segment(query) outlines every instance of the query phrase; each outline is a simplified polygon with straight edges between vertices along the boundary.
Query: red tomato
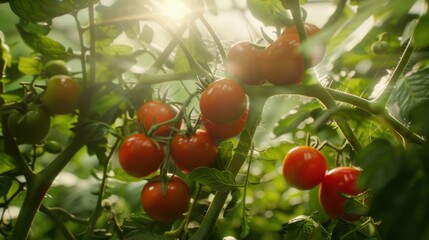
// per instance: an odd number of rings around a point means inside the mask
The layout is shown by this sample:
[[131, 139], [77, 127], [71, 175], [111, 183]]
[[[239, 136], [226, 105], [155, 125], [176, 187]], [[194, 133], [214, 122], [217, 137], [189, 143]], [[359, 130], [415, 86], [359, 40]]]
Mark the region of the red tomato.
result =
[[219, 124], [213, 123], [209, 121], [203, 116], [202, 118], [202, 122], [204, 127], [209, 134], [213, 137], [217, 139], [227, 139], [235, 136], [242, 132], [243, 128], [244, 129], [248, 114], [247, 110], [243, 113], [242, 117], [231, 123], [227, 124]]
[[325, 175], [327, 168], [327, 162], [323, 154], [318, 150], [312, 147], [306, 146], [299, 146], [290, 150], [285, 157], [283, 161], [283, 175], [285, 179], [289, 185], [298, 189], [305, 190], [311, 189], [321, 183]]
[[299, 49], [300, 41], [298, 35], [294, 34], [288, 34], [282, 36], [277, 39], [266, 48], [261, 56], [260, 68], [265, 79], [274, 85], [278, 85], [297, 84], [302, 82], [304, 78], [304, 70], [303, 57]]
[[119, 150], [119, 161], [121, 166], [125, 172], [131, 176], [138, 177], [145, 177], [153, 173], [159, 169], [164, 159], [164, 152], [163, 147], [156, 144], [148, 137], [142, 134], [134, 134], [127, 137], [123, 142]]
[[[168, 104], [161, 102], [157, 100], [153, 100], [146, 102], [140, 106], [138, 110], [137, 117], [139, 125], [144, 127], [147, 131], [155, 124], [161, 124], [171, 120], [177, 115], [177, 111], [173, 107]], [[156, 136], [169, 136], [171, 131], [171, 127], [181, 128], [181, 121], [177, 122], [179, 123], [174, 123], [174, 122], [163, 125], [158, 128], [153, 134]]]
[[254, 85], [258, 85], [264, 83], [264, 79], [259, 69], [259, 62], [260, 56], [262, 52], [258, 49], [250, 42], [246, 41], [240, 41], [232, 45], [228, 53], [226, 63], [226, 72], [239, 80], [244, 83]]
[[162, 182], [159, 178], [154, 180], [148, 181], [143, 188], [141, 195], [141, 203], [144, 210], [150, 217], [156, 221], [163, 222], [169, 222], [174, 220], [178, 218], [182, 215], [187, 211], [190, 200], [190, 192], [188, 187], [184, 181], [178, 176], [173, 176], [167, 183], [167, 189], [165, 195], [163, 195], [162, 186]]
[[[323, 58], [325, 54], [326, 48], [324, 44], [321, 44], [317, 46], [312, 50], [312, 62], [313, 66], [314, 66], [320, 63]], [[304, 26], [306, 33], [309, 38], [316, 34], [320, 32], [320, 28], [313, 24], [309, 23], [305, 23]], [[298, 34], [297, 30], [295, 25], [291, 26], [289, 26], [284, 28], [282, 34], [282, 35], [293, 34]]]
[[327, 214], [332, 218], [340, 218], [351, 221], [357, 220], [359, 216], [352, 216], [344, 214], [344, 205], [347, 199], [339, 193], [344, 193], [350, 195], [357, 195], [362, 192], [357, 186], [357, 178], [359, 177], [361, 170], [356, 168], [348, 167], [338, 167], [329, 171], [326, 175], [321, 184], [319, 192], [319, 200], [322, 207]]
[[42, 99], [43, 105], [47, 111], [51, 114], [65, 114], [72, 113], [78, 106], [80, 100], [81, 92], [81, 88], [77, 81], [73, 78], [69, 76], [65, 75], [56, 75], [47, 80], [47, 87], [43, 95]]
[[200, 100], [200, 109], [203, 116], [208, 120], [214, 123], [223, 124], [227, 124], [237, 120], [242, 116], [246, 109], [247, 101], [246, 96], [243, 90], [240, 85], [236, 82], [232, 80], [228, 79], [221, 79], [212, 83], [205, 89], [201, 95]]
[[186, 173], [190, 172], [194, 169], [200, 167], [212, 167], [215, 163], [217, 155], [218, 150], [216, 144], [214, 140], [207, 131], [200, 129], [193, 134], [194, 135], [188, 136], [180, 133], [175, 136], [172, 141], [171, 146], [171, 155], [179, 169]]

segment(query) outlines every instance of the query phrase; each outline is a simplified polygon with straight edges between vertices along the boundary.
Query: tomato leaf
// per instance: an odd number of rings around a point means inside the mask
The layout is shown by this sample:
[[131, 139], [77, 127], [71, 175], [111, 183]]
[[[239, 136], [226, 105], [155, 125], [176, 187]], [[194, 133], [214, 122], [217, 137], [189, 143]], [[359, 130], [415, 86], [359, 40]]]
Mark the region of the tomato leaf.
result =
[[0, 197], [6, 196], [9, 191], [9, 190], [12, 185], [12, 181], [10, 177], [2, 176], [0, 176]]
[[270, 161], [282, 161], [289, 150], [295, 146], [295, 145], [291, 143], [284, 142], [279, 145], [280, 146], [269, 147], [266, 149], [260, 152], [259, 160]]
[[301, 215], [291, 219], [287, 224], [283, 224], [281, 232], [283, 233], [284, 239], [294, 239], [298, 240], [317, 239], [322, 239], [322, 232], [319, 223], [315, 221], [312, 217], [308, 216]]
[[415, 30], [414, 35], [414, 43], [416, 48], [424, 48], [429, 46], [429, 34], [427, 30], [428, 28], [429, 30], [429, 15], [427, 14], [421, 18], [418, 23]]
[[389, 105], [399, 109], [399, 113], [401, 118], [407, 118], [412, 108], [422, 101], [429, 100], [429, 67], [423, 69], [406, 76], [400, 79], [396, 85], [393, 91], [389, 101]]
[[318, 114], [321, 110], [320, 106], [319, 105], [311, 104], [303, 104], [283, 117], [282, 119], [278, 121], [277, 126], [274, 127], [273, 132], [274, 133], [276, 137], [292, 132], [296, 131], [305, 120]]
[[59, 1], [45, 0], [40, 0], [36, 1], [30, 0], [10, 0], [9, 3], [11, 8], [14, 13], [22, 19], [29, 21], [36, 22], [47, 22], [56, 17], [64, 15], [72, 12], [86, 7], [98, 1], [99, 0], [63, 0]]
[[51, 59], [61, 59], [65, 58], [68, 54], [64, 46], [59, 42], [39, 33], [25, 29], [25, 23], [20, 22], [20, 23], [16, 25], [19, 33], [26, 44], [35, 51]]
[[353, 198], [349, 199], [347, 199], [344, 205], [344, 208], [345, 214], [353, 216], [364, 216], [368, 214], [369, 208], [368, 206], [357, 200]]
[[15, 169], [14, 159], [9, 155], [3, 152], [0, 152], [0, 173], [2, 173]]
[[217, 169], [213, 168], [204, 167], [200, 167], [193, 170], [189, 175], [189, 179], [204, 185], [211, 187], [214, 191], [225, 192], [230, 191], [232, 188], [237, 187], [233, 174], [229, 171], [221, 171]]
[[228, 140], [230, 141], [224, 141], [219, 144], [218, 148], [218, 152], [217, 156], [216, 165], [219, 169], [224, 170], [226, 169], [230, 162], [233, 156], [234, 144], [232, 140]]
[[18, 68], [21, 72], [27, 75], [35, 75], [40, 74], [43, 68], [42, 64], [38, 58], [34, 57], [20, 57], [19, 59]]

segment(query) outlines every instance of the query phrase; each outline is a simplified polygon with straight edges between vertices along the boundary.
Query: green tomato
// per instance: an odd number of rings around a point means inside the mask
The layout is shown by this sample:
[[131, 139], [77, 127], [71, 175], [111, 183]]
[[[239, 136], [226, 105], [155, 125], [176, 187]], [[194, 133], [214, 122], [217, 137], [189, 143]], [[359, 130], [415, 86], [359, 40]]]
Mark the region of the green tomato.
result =
[[40, 142], [45, 138], [49, 131], [50, 127], [50, 116], [42, 106], [31, 106], [27, 112], [23, 113], [17, 110], [13, 110], [10, 114], [8, 118], [8, 127], [12, 135], [16, 140], [18, 144], [36, 144]]
[[45, 75], [49, 78], [50, 78], [56, 75], [71, 75], [68, 67], [65, 61], [61, 60], [52, 60], [48, 62], [47, 62], [44, 69]]

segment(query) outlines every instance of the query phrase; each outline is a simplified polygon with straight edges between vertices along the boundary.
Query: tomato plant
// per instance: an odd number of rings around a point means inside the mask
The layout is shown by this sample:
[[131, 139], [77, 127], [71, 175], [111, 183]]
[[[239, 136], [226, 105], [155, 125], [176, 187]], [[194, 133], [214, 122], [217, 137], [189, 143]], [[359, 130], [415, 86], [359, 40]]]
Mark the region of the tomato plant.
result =
[[323, 154], [318, 150], [312, 147], [306, 146], [297, 146], [289, 151], [283, 160], [282, 171], [283, 169], [283, 175], [285, 179], [289, 185], [298, 189], [305, 190], [311, 189], [321, 183], [325, 176], [327, 168], [327, 162]]
[[40, 106], [30, 105], [27, 111], [23, 113], [17, 110], [13, 110], [9, 115], [8, 120], [8, 127], [11, 133], [16, 139], [17, 142], [21, 144], [36, 144], [41, 142], [45, 138], [49, 131], [50, 127], [50, 117], [48, 113]]
[[212, 83], [205, 89], [201, 95], [199, 104], [200, 106], [201, 114], [209, 121], [219, 124], [227, 124], [232, 122], [238, 119], [242, 116], [245, 111], [247, 106], [247, 102], [245, 93], [239, 84], [233, 80], [227, 79], [219, 79]]
[[150, 217], [156, 221], [163, 222], [169, 222], [175, 220], [183, 215], [187, 211], [190, 200], [190, 191], [186, 183], [178, 176], [174, 176], [166, 182], [166, 192], [163, 191], [162, 182], [159, 178], [148, 181], [144, 186], [141, 195], [141, 203], [144, 210]]
[[200, 167], [213, 167], [215, 163], [218, 151], [216, 143], [209, 133], [204, 130], [200, 129], [188, 137], [186, 134], [179, 133], [174, 137], [171, 143], [171, 155], [175, 163], [183, 172], [188, 173], [194, 169]]
[[349, 215], [345, 213], [344, 205], [347, 200], [348, 199], [341, 194], [347, 194], [353, 196], [355, 196], [363, 192], [358, 188], [357, 183], [361, 170], [356, 168], [350, 167], [337, 167], [327, 172], [326, 175], [321, 184], [319, 192], [319, 200], [322, 207], [327, 214], [332, 218], [340, 218], [351, 221], [355, 220], [359, 218], [359, 216]]
[[43, 105], [50, 114], [68, 114], [74, 112], [78, 106], [80, 100], [81, 94], [81, 88], [77, 81], [73, 78], [69, 76], [65, 75], [55, 75], [47, 80], [47, 86], [42, 98]]
[[228, 52], [226, 66], [226, 71], [234, 77], [243, 83], [255, 85], [259, 85], [266, 82], [259, 69], [260, 57], [263, 52], [250, 42], [246, 41], [241, 41], [233, 44]]
[[297, 34], [287, 34], [282, 36], [281, 36], [268, 46], [261, 55], [260, 65], [261, 71], [267, 81], [275, 85], [280, 85], [297, 84], [302, 82], [304, 77], [304, 67], [302, 54], [299, 51], [300, 40]]
[[121, 166], [127, 174], [136, 177], [145, 177], [157, 171], [160, 167], [164, 159], [164, 150], [162, 146], [156, 143], [148, 137], [142, 134], [133, 134], [124, 139], [120, 147], [119, 152], [119, 161]]
[[226, 124], [217, 124], [212, 122], [208, 120], [203, 116], [202, 117], [202, 121], [204, 128], [210, 135], [216, 139], [227, 139], [236, 136], [243, 131], [248, 115], [248, 111], [246, 110], [240, 118], [230, 123]]
[[[146, 102], [140, 106], [137, 113], [137, 117], [139, 125], [143, 127], [146, 131], [150, 130], [153, 125], [157, 124], [161, 125], [152, 133], [156, 136], [169, 136], [172, 130], [171, 128], [174, 127], [180, 130], [181, 123], [181, 119], [176, 123], [171, 121], [177, 116], [177, 111], [171, 106], [167, 104], [157, 100], [152, 100]], [[165, 123], [169, 121], [171, 123]]]

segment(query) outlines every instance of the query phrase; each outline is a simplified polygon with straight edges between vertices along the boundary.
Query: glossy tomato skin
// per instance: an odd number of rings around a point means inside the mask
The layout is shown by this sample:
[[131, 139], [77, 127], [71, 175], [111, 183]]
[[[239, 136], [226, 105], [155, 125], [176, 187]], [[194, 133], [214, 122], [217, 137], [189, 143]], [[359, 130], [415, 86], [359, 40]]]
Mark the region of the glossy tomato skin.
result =
[[317, 186], [317, 185], [321, 183], [324, 177], [327, 170], [327, 162], [324, 156], [320, 151], [315, 148], [308, 146], [299, 146], [290, 150], [286, 155], [283, 161], [282, 169], [283, 171], [283, 175], [288, 184], [291, 186], [301, 190], [307, 190]]
[[[315, 46], [312, 50], [312, 65], [315, 66], [321, 62], [324, 56], [326, 51], [326, 46], [323, 44], [322, 44]], [[304, 23], [304, 28], [308, 37], [310, 38], [320, 32], [320, 28], [313, 24], [309, 23]], [[298, 35], [298, 33], [295, 25], [291, 26], [290, 26], [283, 28], [282, 35], [294, 34]]]
[[[161, 124], [171, 120], [175, 118], [178, 112], [170, 105], [157, 100], [151, 100], [146, 102], [140, 106], [137, 113], [138, 124], [148, 130], [155, 124]], [[156, 130], [154, 131], [153, 136], [169, 136], [171, 132], [171, 128], [175, 127], [180, 130], [181, 124], [181, 119], [178, 123], [174, 123], [174, 122], [166, 124], [161, 126]]]
[[66, 114], [74, 112], [78, 105], [80, 100], [81, 94], [81, 87], [75, 79], [70, 76], [64, 75], [56, 75], [47, 80], [47, 87], [42, 97], [43, 105], [47, 111], [51, 114]]
[[43, 107], [39, 106], [30, 106], [27, 112], [22, 113], [17, 110], [13, 110], [10, 114], [8, 118], [8, 127], [11, 133], [15, 138], [18, 144], [36, 144], [41, 142], [45, 138], [49, 131], [50, 127], [50, 116]]
[[257, 85], [264, 84], [265, 80], [260, 71], [259, 66], [260, 56], [263, 52], [254, 46], [251, 42], [245, 41], [239, 41], [232, 45], [228, 53], [226, 63], [226, 72], [236, 78], [240, 81], [247, 84], [253, 85]]
[[164, 151], [163, 147], [158, 145], [154, 143], [152, 139], [142, 134], [134, 134], [125, 138], [120, 147], [119, 152], [119, 161], [121, 166], [125, 172], [131, 176], [140, 178], [148, 176], [153, 173], [157, 171], [160, 167], [164, 159]]
[[221, 79], [212, 83], [205, 89], [201, 95], [200, 100], [200, 106], [201, 114], [208, 120], [214, 123], [221, 124], [227, 124], [232, 122], [238, 119], [242, 116], [246, 109], [247, 105], [247, 101], [245, 93], [239, 84], [233, 80], [229, 79]]
[[141, 195], [141, 203], [144, 210], [150, 217], [156, 221], [163, 222], [170, 222], [180, 217], [187, 211], [190, 200], [190, 191], [188, 187], [184, 181], [178, 176], [174, 176], [168, 181], [167, 186], [167, 190], [164, 196], [163, 194], [162, 187], [162, 181], [158, 179], [152, 180], [147, 182], [143, 188]]
[[298, 35], [294, 34], [288, 34], [281, 36], [277, 39], [266, 48], [261, 56], [261, 61], [260, 68], [262, 73], [266, 80], [274, 85], [279, 85], [298, 84], [302, 82], [304, 78], [304, 68], [303, 57], [299, 49], [300, 41]]
[[213, 138], [221, 140], [231, 138], [241, 133], [244, 129], [248, 114], [248, 113], [247, 109], [240, 118], [233, 122], [228, 124], [218, 124], [208, 121], [203, 115], [202, 120], [202, 121], [204, 128]]
[[215, 141], [206, 130], [198, 129], [193, 135], [189, 136], [179, 133], [173, 138], [171, 145], [171, 155], [175, 162], [176, 166], [180, 169], [185, 173], [189, 173], [194, 169], [200, 167], [211, 167], [215, 164], [218, 151], [217, 146]]
[[359, 216], [352, 216], [345, 214], [344, 210], [344, 206], [347, 199], [339, 193], [343, 193], [354, 196], [359, 194], [363, 192], [357, 187], [357, 180], [360, 174], [361, 170], [357, 168], [349, 167], [337, 167], [327, 172], [327, 173], [321, 184], [319, 191], [319, 201], [322, 207], [327, 214], [332, 218], [341, 218], [350, 221], [358, 220]]

